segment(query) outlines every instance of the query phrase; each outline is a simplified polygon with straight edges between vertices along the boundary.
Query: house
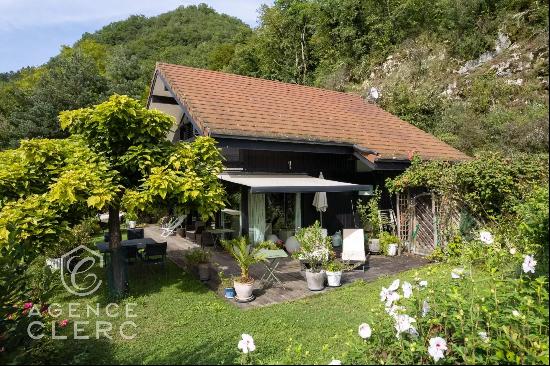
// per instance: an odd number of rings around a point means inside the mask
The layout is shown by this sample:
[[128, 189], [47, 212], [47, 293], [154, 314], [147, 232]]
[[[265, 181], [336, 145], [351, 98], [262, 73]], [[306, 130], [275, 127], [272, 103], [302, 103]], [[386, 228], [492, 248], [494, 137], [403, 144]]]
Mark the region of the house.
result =
[[[329, 234], [346, 227], [358, 226], [354, 205], [359, 195], [369, 195], [375, 186], [382, 185], [386, 178], [395, 176], [407, 168], [414, 153], [426, 159], [460, 160], [466, 158], [464, 154], [430, 135], [356, 95], [311, 87], [163, 63], [157, 63], [148, 100], [148, 108], [160, 110], [174, 116], [176, 122], [167, 137], [172, 142], [191, 139], [199, 135], [209, 135], [217, 140], [225, 158], [226, 171], [219, 177], [226, 183], [230, 204], [228, 212], [239, 214], [233, 222], [235, 229], [245, 235], [250, 234], [254, 241], [263, 240], [264, 236], [272, 232], [284, 238], [292, 234], [295, 228], [312, 224], [320, 215], [312, 204], [315, 191], [327, 192], [328, 208], [323, 215], [323, 223]], [[387, 199], [385, 204], [391, 208], [394, 203]], [[325, 179], [318, 179], [321, 171]]]

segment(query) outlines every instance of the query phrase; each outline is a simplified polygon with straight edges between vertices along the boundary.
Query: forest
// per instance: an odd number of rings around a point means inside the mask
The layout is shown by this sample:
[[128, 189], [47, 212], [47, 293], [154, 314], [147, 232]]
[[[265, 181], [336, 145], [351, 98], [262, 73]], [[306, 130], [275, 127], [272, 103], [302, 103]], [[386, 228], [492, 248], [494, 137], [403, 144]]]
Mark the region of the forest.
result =
[[206, 5], [182, 7], [155, 17], [134, 16], [108, 25], [94, 33], [86, 33], [73, 46], [62, 46], [60, 53], [40, 67], [30, 67], [0, 75], [0, 148], [17, 146], [22, 138], [63, 136], [57, 117], [60, 111], [92, 105], [105, 100], [113, 93], [130, 95], [145, 102], [155, 62], [168, 62], [361, 94], [369, 100], [374, 89], [378, 95], [375, 102], [392, 113], [471, 155], [487, 150], [506, 153], [548, 153], [548, 2], [541, 0], [382, 0], [276, 0], [273, 5], [259, 8], [259, 24], [254, 30], [236, 18], [218, 13]]

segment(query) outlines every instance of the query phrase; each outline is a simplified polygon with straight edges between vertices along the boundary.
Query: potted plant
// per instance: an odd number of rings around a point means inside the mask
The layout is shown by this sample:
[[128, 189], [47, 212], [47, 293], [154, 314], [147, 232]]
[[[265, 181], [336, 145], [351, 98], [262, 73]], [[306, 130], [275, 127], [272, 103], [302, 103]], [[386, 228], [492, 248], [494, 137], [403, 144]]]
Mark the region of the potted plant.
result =
[[232, 299], [234, 298], [236, 294], [235, 289], [233, 285], [233, 279], [234, 278], [225, 276], [224, 272], [220, 270], [219, 275], [221, 287], [224, 289], [224, 294], [225, 298]]
[[198, 248], [189, 251], [184, 255], [189, 265], [193, 266], [196, 265], [198, 269], [198, 273], [200, 281], [208, 281], [210, 278], [210, 272], [209, 261], [211, 257], [211, 253], [205, 250]]
[[239, 237], [231, 240], [222, 240], [223, 247], [233, 256], [240, 268], [241, 272], [241, 276], [233, 281], [234, 286], [236, 293], [236, 299], [240, 301], [251, 301], [255, 298], [252, 293], [254, 280], [249, 273], [249, 269], [251, 265], [266, 259], [259, 252], [260, 249], [254, 247], [248, 243], [246, 237]]
[[390, 256], [394, 256], [397, 254], [400, 242], [400, 239], [396, 236], [386, 232], [382, 232], [380, 236], [380, 245], [384, 254]]
[[369, 247], [368, 248], [370, 252], [375, 253], [382, 252], [380, 245], [380, 229], [379, 205], [381, 198], [381, 191], [377, 188], [376, 188], [373, 195], [366, 204], [360, 198], [357, 203], [357, 208], [365, 233], [365, 242], [368, 242]]
[[136, 213], [132, 212], [128, 212], [130, 213], [127, 213], [126, 218], [128, 226], [128, 228], [132, 229], [136, 227], [137, 222], [138, 218]]
[[344, 268], [344, 264], [341, 262], [336, 260], [332, 260], [327, 263], [325, 267], [327, 279], [327, 283], [329, 287], [339, 287], [341, 284], [341, 279]]
[[296, 238], [300, 244], [300, 250], [294, 253], [293, 256], [303, 262], [306, 267], [306, 278], [309, 290], [318, 291], [324, 289], [325, 272], [323, 268], [328, 261], [331, 253], [331, 236], [324, 236], [319, 221], [316, 221], [313, 226], [299, 229], [296, 234]]

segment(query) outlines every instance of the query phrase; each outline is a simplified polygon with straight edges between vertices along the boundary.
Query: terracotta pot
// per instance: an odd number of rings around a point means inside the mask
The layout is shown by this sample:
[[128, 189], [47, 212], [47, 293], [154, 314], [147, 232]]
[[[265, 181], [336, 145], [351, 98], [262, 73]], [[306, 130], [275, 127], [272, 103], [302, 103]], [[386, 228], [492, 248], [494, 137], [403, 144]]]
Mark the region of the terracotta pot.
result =
[[328, 286], [333, 287], [339, 287], [341, 284], [342, 271], [330, 272], [332, 271], [326, 271], [327, 281]]
[[324, 289], [325, 271], [323, 270], [319, 272], [313, 272], [307, 268], [306, 273], [306, 277], [308, 288], [313, 291], [319, 291], [323, 289]]
[[234, 286], [238, 299], [243, 300], [244, 300], [248, 299], [252, 297], [253, 288], [254, 280], [249, 283], [243, 283], [236, 281], [234, 281]]
[[210, 278], [210, 271], [209, 264], [207, 263], [199, 263], [198, 266], [199, 279], [202, 281], [208, 281]]

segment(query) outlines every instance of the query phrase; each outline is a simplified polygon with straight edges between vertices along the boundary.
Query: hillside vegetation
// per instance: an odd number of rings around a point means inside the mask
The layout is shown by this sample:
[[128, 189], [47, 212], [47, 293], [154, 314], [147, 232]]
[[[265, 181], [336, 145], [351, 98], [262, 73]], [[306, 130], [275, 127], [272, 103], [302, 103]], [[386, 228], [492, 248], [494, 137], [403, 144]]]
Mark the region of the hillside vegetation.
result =
[[156, 61], [161, 61], [204, 68], [219, 69], [227, 64], [227, 49], [232, 50], [236, 42], [248, 38], [251, 32], [250, 28], [238, 19], [217, 13], [205, 5], [178, 8], [156, 17], [133, 16], [123, 21], [112, 23], [92, 34], [85, 34], [71, 47], [63, 46], [60, 53], [43, 66], [35, 68], [25, 68], [13, 73], [0, 74], [0, 147], [16, 146], [21, 138], [61, 136], [57, 116], [60, 111], [88, 106], [101, 102], [114, 93], [125, 94], [145, 100]]
[[86, 34], [72, 47], [64, 47], [59, 55], [42, 67], [27, 69], [0, 77], [0, 146], [15, 145], [21, 137], [58, 136], [56, 116], [59, 111], [96, 103], [112, 93], [124, 93], [144, 100], [156, 60], [170, 62], [362, 94], [371, 100], [374, 88], [380, 96], [374, 101], [391, 112], [469, 154], [484, 150], [497, 150], [508, 154], [517, 152], [548, 153], [548, 2], [543, 0], [382, 0], [277, 0], [272, 7], [265, 6], [260, 9], [260, 25], [253, 31], [237, 19], [218, 14], [205, 5], [186, 7], [152, 18], [134, 16], [124, 21], [113, 23], [93, 34]]

